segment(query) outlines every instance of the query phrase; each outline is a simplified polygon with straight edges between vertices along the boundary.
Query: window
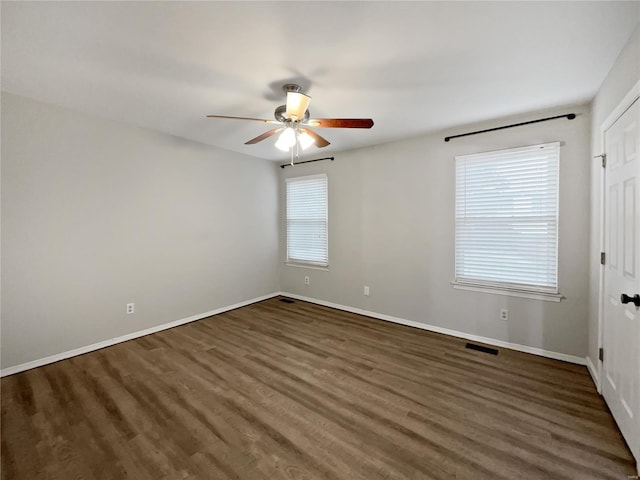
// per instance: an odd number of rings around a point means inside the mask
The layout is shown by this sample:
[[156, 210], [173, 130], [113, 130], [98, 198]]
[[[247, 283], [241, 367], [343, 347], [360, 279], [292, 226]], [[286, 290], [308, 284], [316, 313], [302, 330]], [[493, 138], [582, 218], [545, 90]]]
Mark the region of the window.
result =
[[556, 142], [547, 144], [456, 157], [455, 256], [455, 288], [473, 287], [482, 290], [527, 296], [559, 301], [557, 277], [559, 162], [560, 144]]
[[323, 267], [328, 266], [328, 182], [325, 174], [286, 179], [286, 212], [287, 246], [287, 263], [300, 264], [308, 264]]

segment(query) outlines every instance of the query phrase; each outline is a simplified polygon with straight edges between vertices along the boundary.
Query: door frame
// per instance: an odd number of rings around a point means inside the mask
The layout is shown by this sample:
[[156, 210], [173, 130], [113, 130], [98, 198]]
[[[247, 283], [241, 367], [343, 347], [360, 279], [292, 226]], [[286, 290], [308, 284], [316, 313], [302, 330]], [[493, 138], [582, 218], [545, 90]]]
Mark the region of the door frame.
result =
[[[606, 153], [605, 135], [607, 130], [620, 118], [635, 101], [640, 101], [640, 81], [638, 81], [613, 110], [602, 124], [600, 128], [601, 149], [602, 153]], [[598, 349], [603, 347], [604, 327], [605, 277], [605, 266], [600, 264], [599, 275], [598, 318]], [[604, 253], [606, 220], [605, 216], [606, 208], [605, 202], [606, 194], [606, 169], [603, 169], [600, 178], [600, 233], [600, 251]], [[596, 385], [598, 393], [602, 396], [603, 374], [603, 362], [597, 359], [597, 378]], [[636, 461], [636, 471], [640, 476], [640, 451], [632, 453]]]
[[[606, 132], [640, 96], [640, 81], [638, 81], [611, 112], [600, 126], [600, 153], [605, 153], [605, 138]], [[598, 336], [597, 349], [603, 348], [604, 326], [604, 308], [605, 266], [601, 264], [599, 268], [598, 305]], [[600, 177], [599, 239], [600, 252], [604, 252], [605, 242], [605, 221], [606, 169], [602, 169]], [[599, 394], [602, 395], [602, 385], [603, 363], [596, 354], [597, 370], [596, 387]]]

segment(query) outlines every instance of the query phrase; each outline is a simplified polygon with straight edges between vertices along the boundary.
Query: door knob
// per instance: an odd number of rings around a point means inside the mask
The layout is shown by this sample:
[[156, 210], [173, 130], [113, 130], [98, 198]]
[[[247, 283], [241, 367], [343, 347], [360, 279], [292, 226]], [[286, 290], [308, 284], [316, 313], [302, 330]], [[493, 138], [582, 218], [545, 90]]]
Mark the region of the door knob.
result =
[[632, 297], [626, 294], [622, 294], [620, 298], [621, 303], [625, 304], [629, 303], [633, 303], [636, 307], [640, 307], [640, 295], [636, 294]]

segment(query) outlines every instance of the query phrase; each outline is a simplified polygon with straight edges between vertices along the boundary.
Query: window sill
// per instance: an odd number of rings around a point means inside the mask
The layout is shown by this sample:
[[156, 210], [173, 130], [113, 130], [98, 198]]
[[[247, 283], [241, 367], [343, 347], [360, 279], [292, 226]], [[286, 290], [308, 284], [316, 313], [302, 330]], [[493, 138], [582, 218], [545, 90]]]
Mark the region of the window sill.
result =
[[473, 291], [477, 292], [501, 295], [525, 298], [553, 302], [560, 302], [564, 297], [560, 294], [558, 294], [530, 291], [522, 291], [513, 289], [493, 287], [484, 285], [476, 285], [464, 283], [451, 282], [454, 289]]
[[325, 266], [310, 264], [299, 263], [285, 262], [285, 263], [286, 266], [316, 270], [327, 271], [329, 270], [328, 266], [329, 265]]

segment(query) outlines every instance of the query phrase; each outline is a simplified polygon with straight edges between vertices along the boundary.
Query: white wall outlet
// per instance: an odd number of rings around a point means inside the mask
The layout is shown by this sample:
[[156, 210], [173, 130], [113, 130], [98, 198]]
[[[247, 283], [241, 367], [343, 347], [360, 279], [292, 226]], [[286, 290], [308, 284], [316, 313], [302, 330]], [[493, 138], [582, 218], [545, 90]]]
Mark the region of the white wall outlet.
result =
[[504, 321], [508, 321], [508, 310], [506, 309], [501, 309], [500, 312], [500, 320]]
[[128, 303], [126, 306], [126, 313], [129, 314], [133, 314], [135, 310], [135, 304], [133, 303]]
[[305, 276], [304, 279], [304, 283], [305, 285], [309, 285], [310, 284], [310, 280], [309, 276]]
[[370, 294], [370, 287], [365, 285], [363, 291], [364, 296], [369, 296]]

